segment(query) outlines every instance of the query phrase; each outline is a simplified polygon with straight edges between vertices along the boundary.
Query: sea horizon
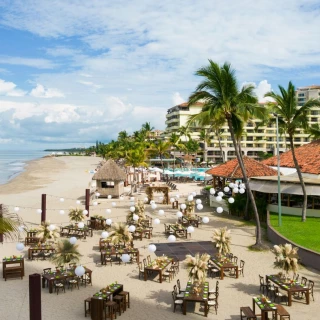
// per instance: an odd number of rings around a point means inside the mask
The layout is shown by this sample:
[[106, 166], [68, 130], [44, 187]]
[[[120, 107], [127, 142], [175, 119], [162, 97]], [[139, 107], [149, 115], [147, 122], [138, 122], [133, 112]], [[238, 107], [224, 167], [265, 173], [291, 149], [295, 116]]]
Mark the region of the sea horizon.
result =
[[29, 161], [38, 159], [50, 154], [52, 152], [46, 152], [42, 150], [0, 150], [0, 185], [4, 184], [8, 182], [17, 176], [25, 170], [26, 165]]

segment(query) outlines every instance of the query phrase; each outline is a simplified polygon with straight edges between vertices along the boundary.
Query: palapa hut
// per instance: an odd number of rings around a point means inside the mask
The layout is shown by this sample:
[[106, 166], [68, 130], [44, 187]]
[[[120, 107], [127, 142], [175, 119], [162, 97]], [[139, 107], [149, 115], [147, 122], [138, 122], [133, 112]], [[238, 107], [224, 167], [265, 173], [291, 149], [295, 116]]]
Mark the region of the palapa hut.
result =
[[113, 160], [109, 159], [107, 162], [102, 165], [94, 175], [92, 179], [96, 181], [97, 188], [97, 192], [99, 192], [101, 197], [110, 195], [113, 197], [119, 197], [124, 191], [124, 182], [126, 179], [126, 174]]
[[[226, 184], [226, 180], [232, 181], [241, 180], [243, 179], [243, 177], [241, 169], [237, 159], [233, 159], [223, 164], [217, 166], [206, 171], [206, 173], [213, 176], [213, 187], [222, 189]], [[244, 165], [248, 178], [254, 177], [269, 176], [277, 176], [277, 171], [264, 164], [253, 159], [245, 156], [243, 156]]]

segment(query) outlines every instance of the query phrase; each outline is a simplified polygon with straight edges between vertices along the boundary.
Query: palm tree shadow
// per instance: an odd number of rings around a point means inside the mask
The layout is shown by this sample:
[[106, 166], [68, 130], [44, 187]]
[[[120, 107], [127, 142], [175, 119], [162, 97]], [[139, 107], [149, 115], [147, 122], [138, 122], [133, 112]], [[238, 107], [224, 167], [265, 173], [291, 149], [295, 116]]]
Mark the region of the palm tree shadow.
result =
[[254, 294], [256, 295], [260, 293], [258, 285], [249, 284], [239, 283], [235, 283], [231, 285], [232, 288], [250, 295], [250, 294], [254, 295]]

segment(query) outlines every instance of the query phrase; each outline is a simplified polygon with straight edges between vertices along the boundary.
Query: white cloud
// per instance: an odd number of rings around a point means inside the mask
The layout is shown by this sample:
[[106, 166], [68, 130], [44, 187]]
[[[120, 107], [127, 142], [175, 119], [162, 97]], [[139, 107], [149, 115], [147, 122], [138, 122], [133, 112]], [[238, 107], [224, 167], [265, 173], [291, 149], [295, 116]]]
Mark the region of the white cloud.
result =
[[258, 98], [258, 100], [260, 103], [268, 101], [273, 101], [273, 99], [267, 97], [266, 99], [264, 96], [267, 92], [273, 91], [270, 82], [269, 84], [267, 80], [262, 80], [257, 84], [253, 82], [245, 82], [241, 85], [244, 86], [250, 84], [254, 86], [254, 91]]
[[179, 92], [175, 92], [173, 95], [172, 100], [173, 105], [175, 106], [180, 104], [184, 102], [186, 102], [186, 100], [182, 98]]
[[41, 84], [37, 84], [37, 86], [33, 89], [31, 90], [30, 95], [37, 98], [54, 98], [59, 97], [57, 98], [64, 97], [64, 94], [60, 91], [58, 89], [50, 88], [46, 88], [42, 85]]
[[6, 96], [17, 97], [23, 96], [27, 93], [26, 92], [16, 88], [18, 86], [12, 82], [7, 82], [4, 80], [0, 79], [0, 95]]
[[85, 81], [79, 80], [78, 83], [88, 86], [94, 89], [99, 89], [103, 87], [100, 85], [98, 85], [90, 81]]
[[0, 63], [3, 64], [16, 65], [20, 65], [41, 69], [51, 69], [56, 67], [57, 65], [49, 60], [40, 58], [32, 58], [16, 57], [0, 56]]

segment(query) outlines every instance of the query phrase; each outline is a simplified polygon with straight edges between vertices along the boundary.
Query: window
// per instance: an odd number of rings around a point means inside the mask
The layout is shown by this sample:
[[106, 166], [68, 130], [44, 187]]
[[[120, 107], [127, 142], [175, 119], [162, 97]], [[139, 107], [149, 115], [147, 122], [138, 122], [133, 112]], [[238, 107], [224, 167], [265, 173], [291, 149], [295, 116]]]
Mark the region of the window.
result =
[[318, 122], [318, 119], [316, 117], [312, 117], [311, 120], [311, 122]]
[[298, 102], [304, 102], [305, 100], [305, 98], [298, 98]]
[[253, 141], [253, 137], [252, 136], [248, 136], [246, 140], [249, 141]]
[[304, 93], [299, 93], [298, 96], [300, 97], [304, 97]]
[[101, 188], [114, 188], [114, 182], [112, 181], [101, 181]]
[[317, 110], [311, 110], [311, 115], [318, 115], [319, 114]]

